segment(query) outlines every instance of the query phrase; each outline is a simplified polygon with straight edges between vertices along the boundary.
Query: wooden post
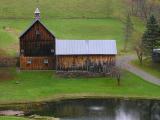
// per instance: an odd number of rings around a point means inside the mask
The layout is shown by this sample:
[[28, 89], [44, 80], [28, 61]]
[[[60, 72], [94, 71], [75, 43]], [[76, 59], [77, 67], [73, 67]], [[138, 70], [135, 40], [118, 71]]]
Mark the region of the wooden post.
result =
[[118, 86], [122, 85], [120, 83], [120, 74], [117, 75]]
[[56, 59], [56, 73], [58, 69], [58, 65], [57, 67], [58, 63], [57, 60], [58, 58], [58, 54], [55, 59]]

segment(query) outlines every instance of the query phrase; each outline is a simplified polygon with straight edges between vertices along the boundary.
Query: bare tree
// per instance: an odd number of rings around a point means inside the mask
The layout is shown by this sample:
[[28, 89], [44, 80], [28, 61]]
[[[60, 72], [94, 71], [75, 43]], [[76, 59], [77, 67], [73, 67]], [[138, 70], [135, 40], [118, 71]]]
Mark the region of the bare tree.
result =
[[133, 29], [134, 31], [133, 25], [130, 14], [128, 13], [126, 17], [125, 25], [124, 34], [125, 32], [125, 37], [124, 41], [125, 39], [124, 44], [124, 51], [126, 51], [127, 50], [129, 39], [130, 41], [133, 33]]
[[115, 66], [117, 67], [113, 67], [111, 72], [111, 76], [117, 79], [117, 85], [120, 86], [121, 85], [121, 81], [122, 71], [119, 67]]
[[153, 14], [159, 18], [160, 18], [159, 12], [160, 8], [160, 1], [158, 0], [126, 0], [126, 1], [128, 4], [130, 13], [134, 16], [140, 17], [141, 19], [145, 20], [149, 19], [147, 18]]
[[141, 43], [139, 43], [135, 48], [135, 50], [137, 54], [138, 59], [141, 65], [142, 63], [143, 65], [143, 48]]
[[106, 13], [107, 17], [112, 17], [113, 13], [113, 5], [112, 0], [107, 0], [106, 3]]

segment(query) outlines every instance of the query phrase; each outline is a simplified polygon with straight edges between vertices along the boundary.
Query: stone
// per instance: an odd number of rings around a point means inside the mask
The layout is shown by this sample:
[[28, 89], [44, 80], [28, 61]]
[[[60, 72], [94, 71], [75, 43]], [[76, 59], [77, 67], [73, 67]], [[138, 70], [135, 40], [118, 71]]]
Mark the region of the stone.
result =
[[0, 111], [0, 115], [11, 116], [24, 116], [24, 112], [22, 111], [18, 111], [10, 110], [6, 110], [4, 111]]
[[36, 120], [60, 120], [60, 119], [52, 117], [43, 116], [37, 115], [32, 115], [28, 117]]

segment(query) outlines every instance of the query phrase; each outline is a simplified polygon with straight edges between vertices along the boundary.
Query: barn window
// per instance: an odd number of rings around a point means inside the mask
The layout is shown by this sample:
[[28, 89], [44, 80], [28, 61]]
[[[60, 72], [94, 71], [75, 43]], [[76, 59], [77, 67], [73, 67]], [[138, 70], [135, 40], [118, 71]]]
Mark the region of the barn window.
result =
[[36, 42], [36, 48], [39, 49], [41, 45], [41, 43], [40, 42]]
[[37, 29], [36, 31], [36, 35], [40, 35], [40, 33]]
[[40, 40], [40, 32], [37, 30], [35, 31], [36, 35], [36, 40]]
[[48, 64], [48, 59], [44, 59], [44, 64]]
[[32, 59], [31, 58], [27, 60], [27, 64], [32, 64]]
[[21, 49], [21, 53], [24, 54], [24, 49]]
[[54, 53], [54, 49], [51, 49], [51, 53]]

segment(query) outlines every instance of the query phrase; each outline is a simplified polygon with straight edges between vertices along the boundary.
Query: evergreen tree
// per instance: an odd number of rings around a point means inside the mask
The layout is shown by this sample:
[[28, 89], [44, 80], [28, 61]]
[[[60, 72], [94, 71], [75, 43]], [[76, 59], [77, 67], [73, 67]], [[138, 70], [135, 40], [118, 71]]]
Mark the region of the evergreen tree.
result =
[[133, 30], [134, 30], [132, 21], [129, 13], [126, 18], [125, 27], [125, 29], [124, 33], [125, 31], [125, 36], [124, 47], [124, 51], [126, 51], [128, 46], [128, 43], [132, 36]]
[[151, 16], [150, 17], [148, 21], [147, 20], [146, 30], [143, 35], [142, 40], [143, 49], [144, 49], [143, 51], [145, 55], [150, 56], [152, 56], [153, 50], [159, 47], [160, 43], [159, 45], [160, 41], [160, 32], [158, 22], [157, 22], [155, 17], [153, 15]]

